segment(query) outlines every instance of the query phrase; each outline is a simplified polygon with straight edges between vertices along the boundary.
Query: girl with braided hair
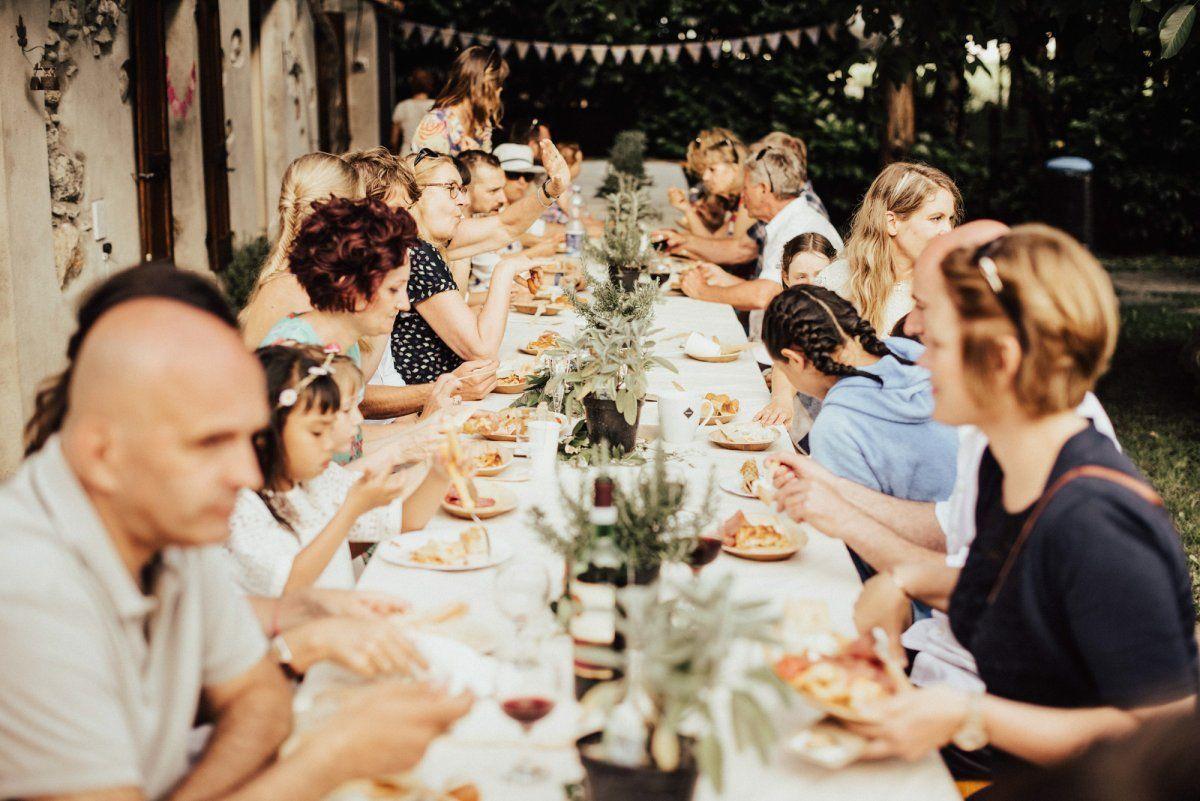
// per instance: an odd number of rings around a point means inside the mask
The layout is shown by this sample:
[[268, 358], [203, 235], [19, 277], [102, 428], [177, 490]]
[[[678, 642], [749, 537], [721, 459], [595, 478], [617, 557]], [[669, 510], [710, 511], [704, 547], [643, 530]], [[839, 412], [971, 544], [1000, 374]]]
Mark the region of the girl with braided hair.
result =
[[933, 400], [928, 372], [913, 364], [923, 351], [921, 344], [901, 338], [880, 339], [871, 325], [848, 302], [826, 288], [803, 284], [792, 286], [773, 299], [766, 312], [762, 339], [776, 367], [799, 391], [823, 401], [809, 436], [812, 457], [832, 472], [874, 490], [906, 500], [929, 502], [947, 499], [954, 486], [957, 440], [954, 429], [932, 421]]

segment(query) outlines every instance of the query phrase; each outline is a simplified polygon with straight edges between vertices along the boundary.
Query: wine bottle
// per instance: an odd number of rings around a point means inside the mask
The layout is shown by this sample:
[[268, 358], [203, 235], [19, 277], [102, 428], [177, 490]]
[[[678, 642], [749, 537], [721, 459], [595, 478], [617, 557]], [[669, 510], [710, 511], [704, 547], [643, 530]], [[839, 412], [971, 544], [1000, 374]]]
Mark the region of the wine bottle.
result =
[[576, 567], [575, 574], [570, 583], [570, 593], [573, 613], [569, 628], [575, 647], [574, 667], [576, 696], [580, 697], [595, 684], [617, 678], [620, 672], [589, 655], [586, 651], [600, 649], [618, 653], [623, 647], [623, 638], [617, 630], [617, 589], [626, 584], [625, 560], [615, 542], [616, 509], [613, 504], [613, 480], [607, 476], [598, 476], [594, 484], [594, 502], [590, 514], [592, 540], [586, 562]]

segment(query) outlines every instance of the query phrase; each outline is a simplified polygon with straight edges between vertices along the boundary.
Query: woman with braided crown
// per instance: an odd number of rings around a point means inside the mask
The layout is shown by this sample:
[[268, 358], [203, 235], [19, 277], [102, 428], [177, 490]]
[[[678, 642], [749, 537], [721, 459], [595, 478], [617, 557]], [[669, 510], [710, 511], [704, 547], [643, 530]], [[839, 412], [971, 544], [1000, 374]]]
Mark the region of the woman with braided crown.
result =
[[775, 365], [799, 391], [824, 401], [810, 433], [811, 456], [832, 472], [874, 490], [906, 500], [934, 501], [947, 499], [954, 486], [957, 439], [954, 429], [932, 421], [933, 400], [928, 372], [913, 364], [923, 351], [921, 344], [902, 338], [878, 339], [873, 327], [849, 303], [830, 290], [811, 285], [795, 285], [776, 296], [767, 309], [763, 327], [763, 341]]
[[292, 244], [303, 223], [312, 213], [313, 203], [335, 197], [358, 199], [364, 195], [358, 172], [339, 156], [315, 151], [295, 159], [284, 172], [278, 206], [279, 222], [278, 236], [262, 268], [246, 306], [238, 316], [243, 338], [249, 347], [255, 348], [275, 323], [289, 314], [309, 310], [311, 306], [308, 296], [289, 270], [289, 261]]

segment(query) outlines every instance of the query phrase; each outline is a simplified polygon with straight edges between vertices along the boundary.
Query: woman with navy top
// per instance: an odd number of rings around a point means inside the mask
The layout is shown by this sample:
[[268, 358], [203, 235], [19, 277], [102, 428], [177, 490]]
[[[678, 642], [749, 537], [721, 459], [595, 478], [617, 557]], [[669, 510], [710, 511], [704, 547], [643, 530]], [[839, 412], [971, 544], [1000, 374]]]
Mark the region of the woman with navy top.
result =
[[868, 755], [916, 758], [938, 747], [959, 778], [1004, 777], [1014, 768], [1056, 763], [1099, 741], [1134, 731], [1144, 720], [1195, 706], [1197, 660], [1190, 579], [1177, 532], [1156, 493], [1115, 445], [1073, 410], [1108, 367], [1117, 336], [1117, 304], [1109, 279], [1095, 259], [1072, 237], [1042, 225], [1025, 225], [976, 250], [955, 250], [941, 264], [942, 289], [926, 299], [924, 363], [932, 372], [936, 419], [951, 425], [978, 425], [990, 441], [981, 466], [976, 514], [977, 535], [962, 570], [934, 564], [900, 565], [869, 580], [855, 612], [860, 631], [881, 627], [898, 642], [913, 598], [948, 612], [953, 633], [974, 658], [987, 691], [977, 695], [941, 685], [899, 694], [878, 706], [878, 723], [852, 727], [869, 738]]

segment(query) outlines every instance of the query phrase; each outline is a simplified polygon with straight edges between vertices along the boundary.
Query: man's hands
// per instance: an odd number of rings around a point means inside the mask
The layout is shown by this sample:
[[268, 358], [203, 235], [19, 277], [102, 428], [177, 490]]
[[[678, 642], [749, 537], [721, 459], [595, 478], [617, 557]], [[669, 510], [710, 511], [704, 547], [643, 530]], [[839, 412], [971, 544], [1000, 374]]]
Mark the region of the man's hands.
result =
[[661, 241], [665, 243], [666, 252], [670, 253], [674, 253], [682, 249], [686, 249], [689, 238], [688, 234], [679, 231], [675, 229], [659, 229], [651, 232], [650, 237], [651, 241]]
[[382, 675], [411, 672], [414, 666], [424, 668], [426, 664], [399, 627], [385, 618], [337, 617], [325, 617], [283, 633], [284, 640], [300, 662], [292, 666], [302, 673], [315, 662], [326, 660], [332, 661], [362, 676], [370, 678]]
[[547, 173], [548, 181], [545, 186], [546, 193], [552, 198], [557, 198], [565, 192], [571, 183], [570, 167], [549, 138], [541, 140], [540, 145], [543, 166]]
[[426, 420], [442, 409], [457, 405], [461, 399], [461, 390], [462, 380], [453, 373], [440, 375], [433, 385], [430, 395], [418, 416], [418, 420]]
[[838, 478], [810, 457], [797, 454], [778, 454], [770, 457], [767, 463], [774, 466], [773, 478], [776, 489], [776, 504], [778, 509], [797, 522], [807, 522], [831, 536], [837, 536], [836, 523], [853, 506], [840, 495], [837, 488]]
[[323, 725], [314, 730], [306, 739], [313, 747], [327, 752], [345, 780], [385, 775], [406, 771], [418, 763], [431, 742], [446, 731], [470, 710], [474, 699], [468, 695], [451, 696], [433, 686], [396, 680], [370, 685], [354, 691], [345, 704]]
[[[345, 616], [366, 619], [385, 617], [406, 612], [409, 606], [401, 599], [386, 593], [311, 588], [294, 594], [298, 601], [308, 604], [315, 614], [334, 616]], [[293, 597], [290, 593], [285, 599]]]
[[450, 374], [460, 379], [459, 392], [463, 400], [475, 401], [483, 399], [493, 390], [498, 380], [497, 373], [499, 362], [494, 359], [466, 361]]
[[708, 283], [702, 270], [698, 268], [694, 268], [680, 274], [680, 289], [686, 296], [697, 299], [704, 299], [703, 295], [708, 286]]

